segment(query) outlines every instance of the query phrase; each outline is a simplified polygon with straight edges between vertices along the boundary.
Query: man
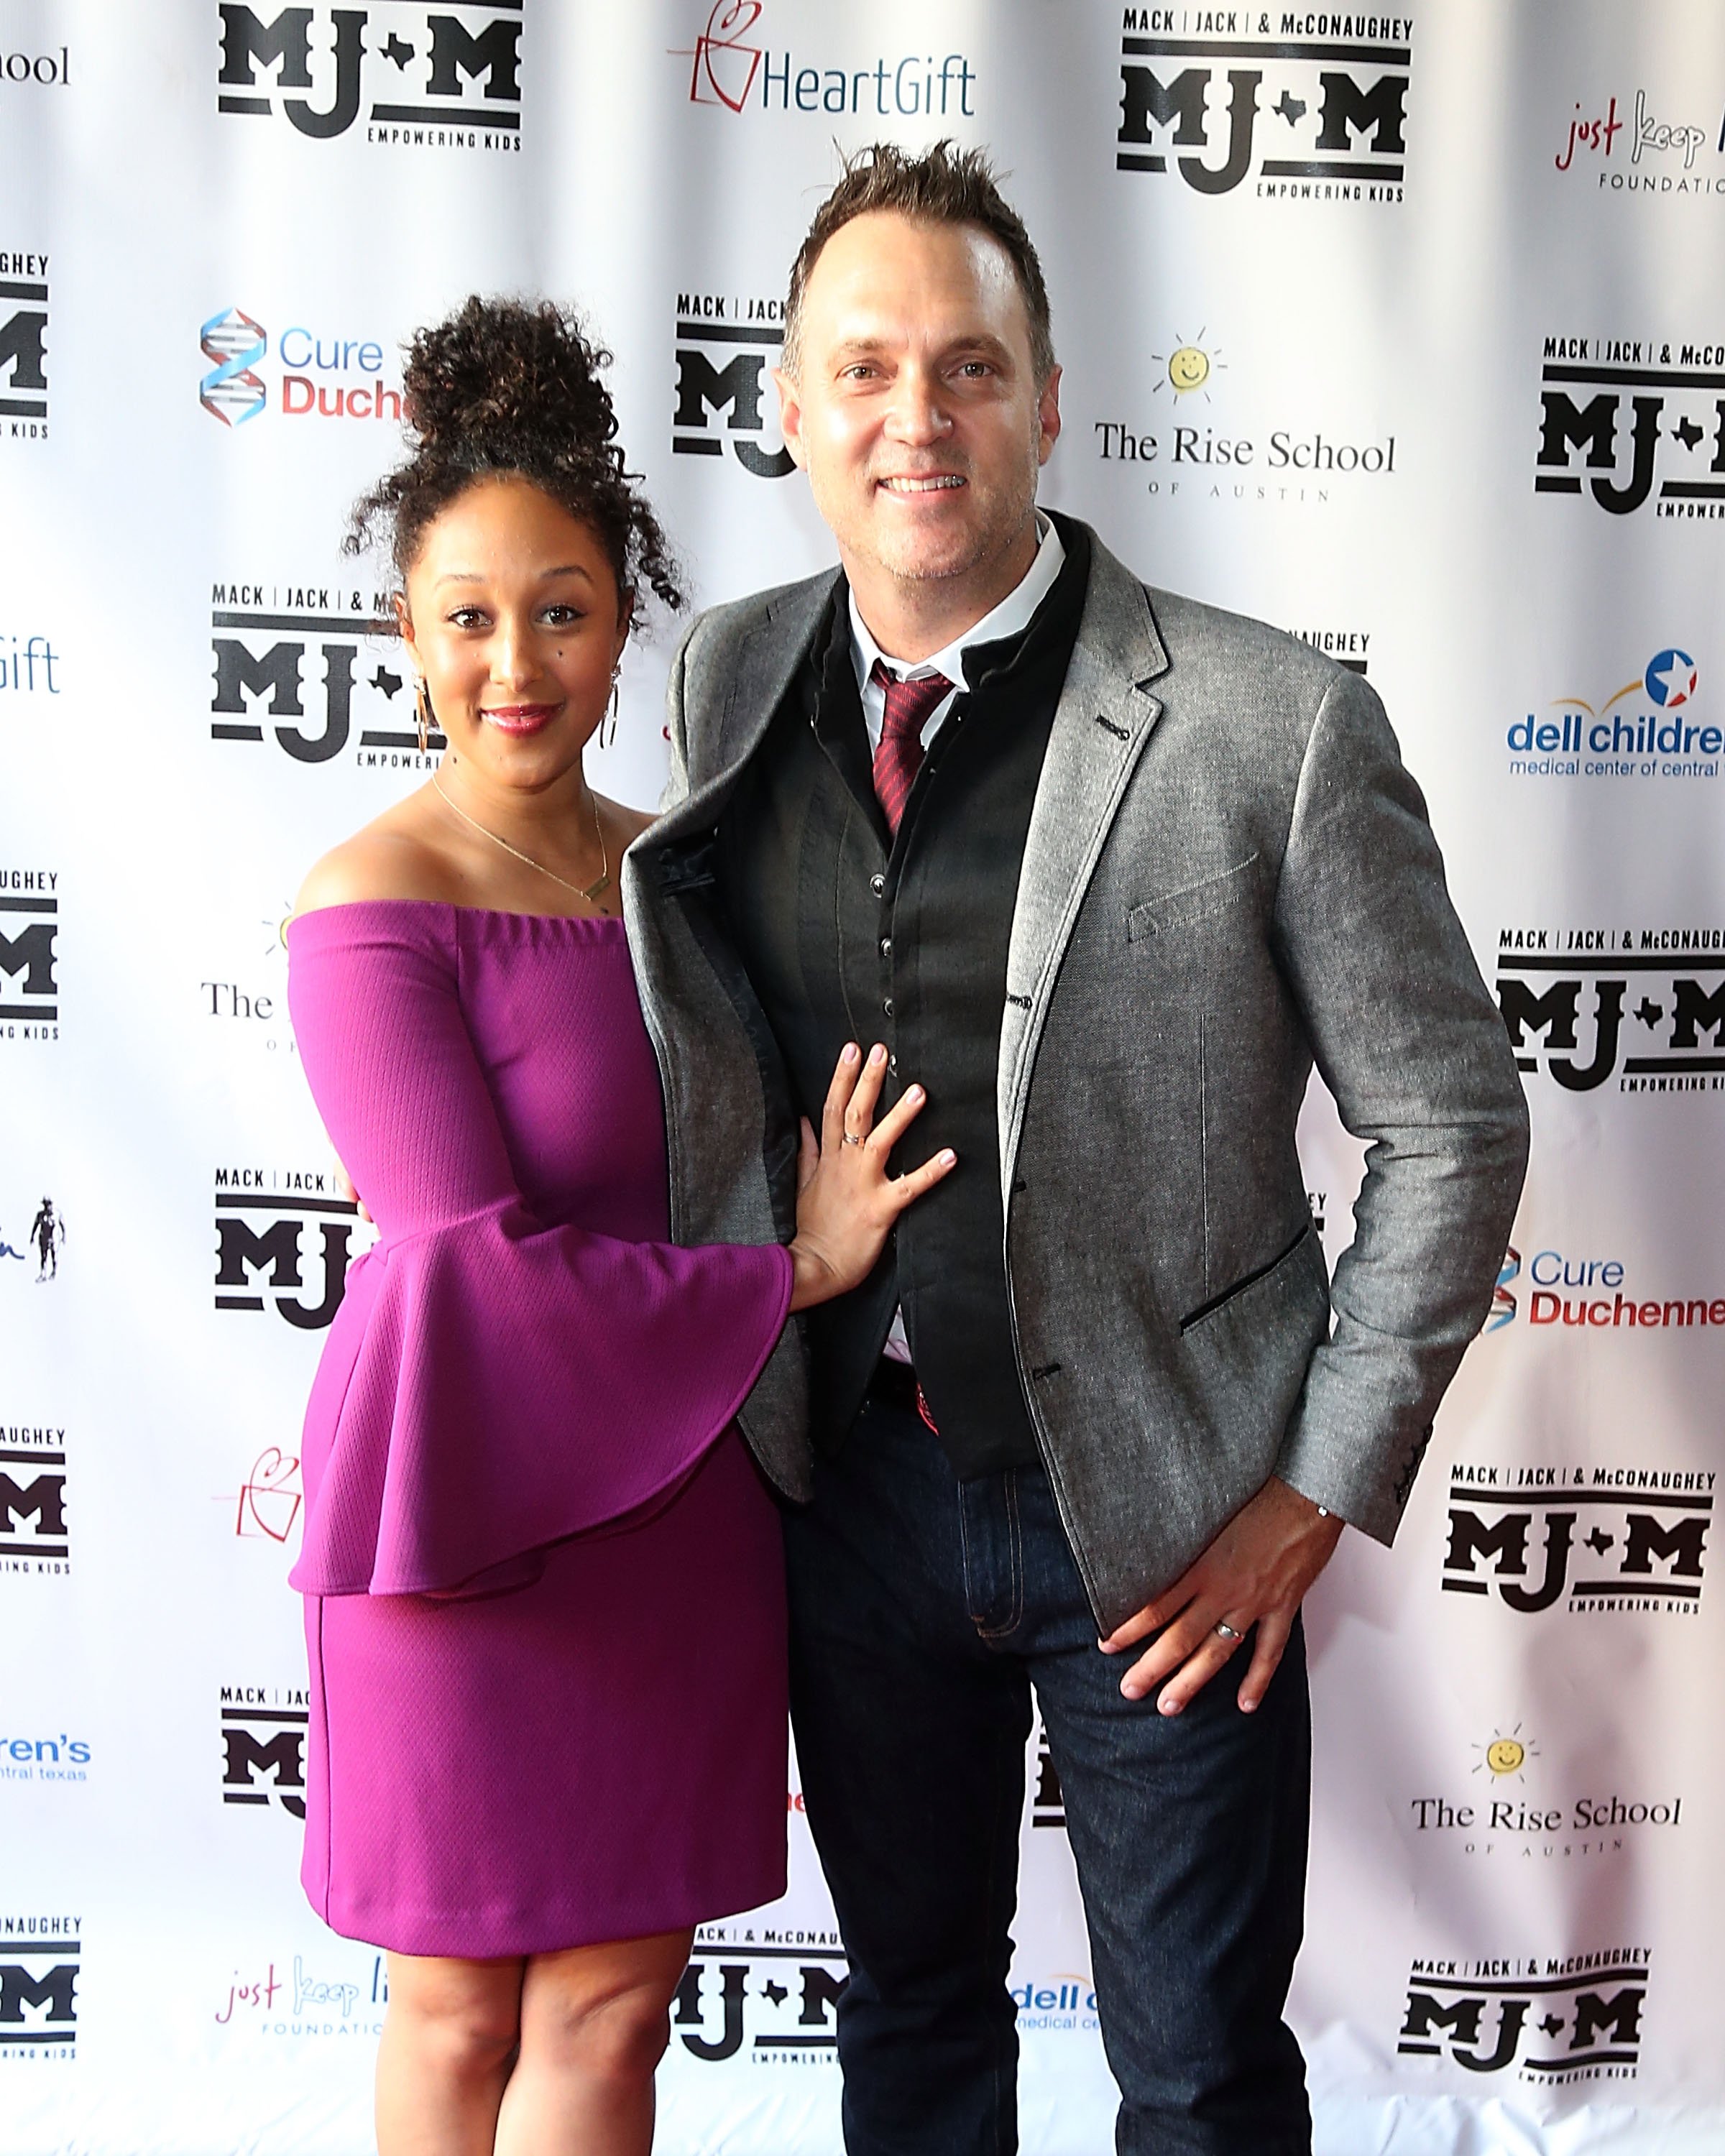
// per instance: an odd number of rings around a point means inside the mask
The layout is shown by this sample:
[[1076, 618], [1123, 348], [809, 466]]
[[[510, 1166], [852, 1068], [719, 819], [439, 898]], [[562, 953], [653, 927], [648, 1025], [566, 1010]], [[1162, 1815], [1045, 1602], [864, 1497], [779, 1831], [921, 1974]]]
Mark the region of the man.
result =
[[[978, 156], [940, 146], [918, 159], [884, 146], [852, 162], [793, 269], [780, 391], [785, 439], [836, 539], [842, 569], [710, 613], [694, 625], [673, 671], [671, 808], [627, 860], [625, 906], [666, 1088], [675, 1234], [688, 1241], [790, 1234], [798, 1133], [846, 1038], [886, 1044], [896, 1077], [927, 1087], [916, 1150], [955, 1146], [958, 1170], [906, 1214], [873, 1278], [784, 1341], [742, 1417], [762, 1466], [787, 1495], [794, 1723], [809, 1815], [851, 1958], [838, 2025], [850, 2156], [995, 2156], [1014, 2147], [1015, 2013], [1006, 1988], [1031, 1688], [1040, 1698], [1086, 1903], [1102, 2035], [1122, 2094], [1118, 2148], [1272, 2156], [1310, 2147], [1301, 2059], [1281, 2015], [1301, 1930], [1309, 1727], [1298, 1608], [1346, 1522], [1389, 1541], [1448, 1381], [1485, 1313], [1525, 1167], [1526, 1116], [1508, 1045], [1450, 906], [1421, 798], [1370, 689], [1286, 635], [1144, 586], [1080, 522], [1037, 513], [1036, 481], [1060, 428], [1046, 295], [1034, 249]], [[1354, 1245], [1329, 1288], [1293, 1137], [1313, 1059], [1370, 1153]]]

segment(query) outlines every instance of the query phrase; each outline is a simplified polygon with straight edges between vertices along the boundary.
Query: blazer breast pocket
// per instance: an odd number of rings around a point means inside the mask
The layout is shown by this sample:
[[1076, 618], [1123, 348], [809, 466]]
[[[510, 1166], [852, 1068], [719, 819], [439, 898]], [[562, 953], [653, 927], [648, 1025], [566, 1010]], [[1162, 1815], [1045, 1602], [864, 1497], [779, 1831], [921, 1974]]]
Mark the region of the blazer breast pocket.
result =
[[1259, 855], [1256, 851], [1229, 870], [1138, 904], [1129, 911], [1127, 921], [1127, 941], [1143, 942], [1252, 905], [1256, 896]]

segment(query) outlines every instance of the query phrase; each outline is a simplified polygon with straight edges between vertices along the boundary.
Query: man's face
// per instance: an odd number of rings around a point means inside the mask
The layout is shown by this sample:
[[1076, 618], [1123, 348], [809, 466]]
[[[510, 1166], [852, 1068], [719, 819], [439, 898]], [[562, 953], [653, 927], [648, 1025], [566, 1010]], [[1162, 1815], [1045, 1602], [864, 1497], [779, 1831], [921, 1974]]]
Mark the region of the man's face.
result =
[[855, 218], [834, 234], [819, 255], [804, 290], [798, 380], [778, 374], [784, 436], [852, 572], [865, 565], [900, 580], [962, 578], [1006, 555], [1033, 514], [1037, 475], [1059, 433], [1058, 368], [1044, 384], [1034, 379], [1027, 310], [1008, 254], [981, 227], [917, 222], [889, 211]]

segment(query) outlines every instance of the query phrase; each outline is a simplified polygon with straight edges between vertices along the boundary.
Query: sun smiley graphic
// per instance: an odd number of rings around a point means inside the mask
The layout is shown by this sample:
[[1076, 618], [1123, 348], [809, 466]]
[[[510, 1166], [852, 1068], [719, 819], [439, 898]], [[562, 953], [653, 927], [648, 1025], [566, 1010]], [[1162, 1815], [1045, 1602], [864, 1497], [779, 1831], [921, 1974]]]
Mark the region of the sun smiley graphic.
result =
[[1209, 385], [1214, 372], [1224, 370], [1225, 365], [1219, 352], [1208, 349], [1204, 343], [1204, 331], [1202, 328], [1192, 341], [1177, 335], [1176, 345], [1169, 355], [1152, 354], [1153, 360], [1162, 370], [1153, 387], [1159, 393], [1165, 381], [1177, 400], [1200, 392], [1209, 402]]
[[266, 932], [266, 941], [264, 947], [264, 955], [275, 957], [285, 952], [287, 947], [287, 931], [293, 916], [294, 909], [291, 901], [283, 901], [276, 913], [262, 920], [259, 924]]
[[1497, 1730], [1487, 1744], [1473, 1748], [1481, 1756], [1472, 1770], [1473, 1774], [1487, 1773], [1492, 1780], [1521, 1779], [1529, 1760], [1540, 1755], [1538, 1743], [1522, 1735], [1519, 1722], [1507, 1733]]

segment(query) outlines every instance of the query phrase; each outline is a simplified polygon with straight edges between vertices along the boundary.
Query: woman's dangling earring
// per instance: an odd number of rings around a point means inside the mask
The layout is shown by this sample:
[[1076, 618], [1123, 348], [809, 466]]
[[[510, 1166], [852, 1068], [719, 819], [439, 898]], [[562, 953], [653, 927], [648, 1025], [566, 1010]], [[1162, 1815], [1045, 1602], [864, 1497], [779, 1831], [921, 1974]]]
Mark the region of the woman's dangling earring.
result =
[[609, 705], [609, 716], [614, 726], [619, 710], [620, 698], [620, 659], [614, 665], [611, 674], [611, 693]]
[[429, 752], [429, 736], [435, 726], [425, 679], [422, 676], [418, 678], [416, 687], [416, 711], [418, 749], [422, 757]]

